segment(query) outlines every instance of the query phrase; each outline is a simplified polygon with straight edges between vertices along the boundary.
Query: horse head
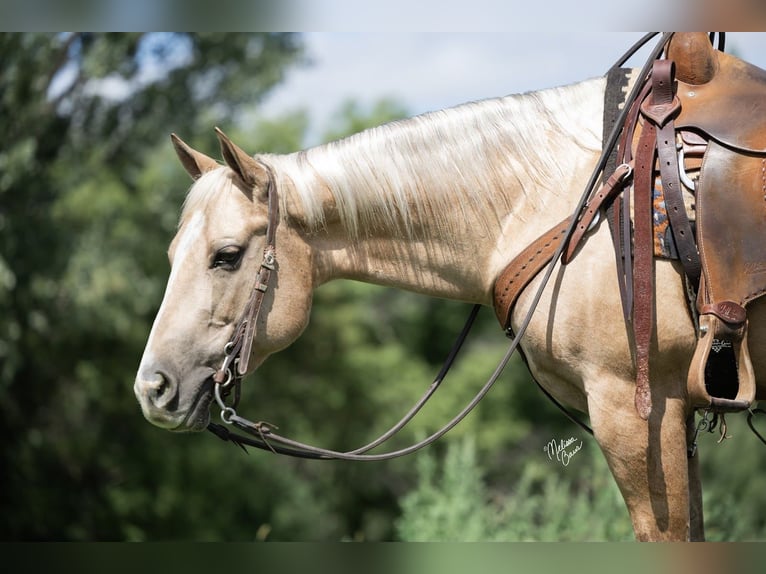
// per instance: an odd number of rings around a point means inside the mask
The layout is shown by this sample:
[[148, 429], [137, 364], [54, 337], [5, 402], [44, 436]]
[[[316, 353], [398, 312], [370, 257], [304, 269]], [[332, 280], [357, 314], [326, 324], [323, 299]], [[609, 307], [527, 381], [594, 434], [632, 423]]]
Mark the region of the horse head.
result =
[[270, 264], [274, 269], [268, 289], [262, 293], [259, 313], [251, 326], [254, 335], [252, 346], [231, 369], [245, 364], [245, 372], [251, 372], [271, 354], [287, 346], [297, 338], [306, 326], [311, 305], [312, 279], [309, 248], [298, 233], [287, 224], [278, 225], [280, 217], [275, 212], [276, 201], [269, 202], [269, 195], [276, 193], [269, 168], [247, 154], [218, 131], [225, 166], [193, 149], [174, 135], [173, 144], [184, 167], [194, 180], [185, 202], [177, 231], [168, 251], [171, 270], [163, 300], [154, 322], [135, 381], [134, 390], [146, 418], [155, 425], [172, 430], [203, 430], [209, 421], [209, 406], [213, 397], [213, 377], [221, 368], [227, 345], [240, 325], [251, 294], [261, 287], [254, 283], [262, 263], [269, 225], [274, 228], [273, 239], [278, 247], [279, 258]]

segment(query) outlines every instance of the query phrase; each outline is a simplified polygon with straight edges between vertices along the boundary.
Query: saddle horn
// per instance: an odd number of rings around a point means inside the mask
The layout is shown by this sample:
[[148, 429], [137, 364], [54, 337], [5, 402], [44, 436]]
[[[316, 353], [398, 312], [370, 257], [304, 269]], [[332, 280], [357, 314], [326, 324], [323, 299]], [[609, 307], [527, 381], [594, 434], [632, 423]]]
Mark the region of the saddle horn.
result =
[[674, 34], [667, 49], [667, 58], [674, 61], [676, 65], [676, 79], [691, 85], [699, 85], [709, 83], [718, 71], [719, 65], [717, 53], [706, 32], [681, 32]]
[[185, 169], [194, 180], [198, 179], [202, 174], [221, 166], [214, 159], [202, 153], [195, 150], [178, 137], [175, 133], [171, 133], [171, 138], [174, 148], [178, 157]]

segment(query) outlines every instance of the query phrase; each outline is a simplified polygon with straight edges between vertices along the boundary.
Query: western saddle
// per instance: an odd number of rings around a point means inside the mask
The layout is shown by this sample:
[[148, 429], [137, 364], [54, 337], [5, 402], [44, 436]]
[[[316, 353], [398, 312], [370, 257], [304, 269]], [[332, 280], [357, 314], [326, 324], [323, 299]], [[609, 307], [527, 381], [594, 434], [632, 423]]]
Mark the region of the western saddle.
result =
[[649, 383], [649, 348], [653, 327], [653, 257], [674, 257], [681, 261], [692, 314], [697, 330], [697, 344], [688, 372], [687, 389], [693, 406], [721, 413], [749, 409], [755, 398], [755, 379], [748, 346], [747, 304], [766, 293], [766, 72], [714, 48], [706, 33], [677, 33], [669, 40], [662, 57], [654, 61], [653, 68], [627, 114], [613, 165], [619, 164], [576, 217], [572, 235], [566, 238], [573, 221], [569, 217], [539, 238], [511, 262], [496, 280], [494, 291], [495, 310], [501, 326], [511, 334], [511, 312], [519, 294], [552, 259], [564, 239], [568, 241], [561, 260], [565, 265], [576, 255], [597, 214], [607, 209], [614, 242], [626, 322], [633, 331], [636, 375], [635, 409], [646, 420], [652, 410]]

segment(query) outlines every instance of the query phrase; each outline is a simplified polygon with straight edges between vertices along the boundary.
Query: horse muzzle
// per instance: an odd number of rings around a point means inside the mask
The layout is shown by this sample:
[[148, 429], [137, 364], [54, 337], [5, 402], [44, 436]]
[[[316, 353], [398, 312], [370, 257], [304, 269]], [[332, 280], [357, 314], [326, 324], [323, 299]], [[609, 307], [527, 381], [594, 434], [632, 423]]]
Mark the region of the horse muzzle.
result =
[[193, 393], [187, 393], [186, 401], [178, 380], [165, 372], [148, 370], [147, 372], [139, 372], [134, 385], [134, 393], [141, 407], [144, 416], [150, 423], [161, 428], [174, 431], [193, 431], [204, 430], [209, 420], [209, 407], [213, 397], [212, 388], [212, 379], [207, 373]]

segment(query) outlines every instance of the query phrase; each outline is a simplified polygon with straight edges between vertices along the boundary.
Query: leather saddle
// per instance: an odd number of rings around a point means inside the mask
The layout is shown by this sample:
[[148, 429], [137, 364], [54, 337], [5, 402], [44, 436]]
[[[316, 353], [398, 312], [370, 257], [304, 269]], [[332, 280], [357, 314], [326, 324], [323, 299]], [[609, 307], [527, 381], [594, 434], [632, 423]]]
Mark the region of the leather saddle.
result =
[[687, 386], [693, 406], [723, 411], [748, 409], [755, 397], [756, 385], [747, 338], [748, 328], [747, 305], [766, 293], [766, 72], [732, 56], [715, 50], [704, 33], [675, 34], [667, 50], [667, 58], [676, 62], [677, 93], [681, 103], [681, 111], [675, 123], [677, 129], [695, 132], [707, 141], [695, 194], [696, 204], [696, 237], [702, 272], [697, 299], [697, 311], [699, 315], [698, 343], [690, 366]]
[[[691, 314], [697, 319], [698, 337], [686, 384], [692, 406], [720, 412], [747, 410], [755, 398], [755, 377], [748, 347], [748, 304], [766, 294], [766, 72], [737, 58], [714, 49], [706, 33], [676, 33], [667, 46], [664, 60], [658, 60], [637, 103], [632, 127], [626, 123], [623, 131], [636, 130], [623, 138], [623, 147], [632, 148], [624, 157], [632, 157], [631, 152], [650, 141], [653, 147], [646, 156], [649, 174], [639, 174], [640, 151], [636, 151], [634, 184], [636, 199], [632, 233], [635, 262], [632, 270], [634, 277], [647, 274], [646, 267], [639, 269], [639, 230], [651, 224], [638, 221], [638, 180], [660, 180], [666, 208], [676, 212], [669, 222], [684, 266], [687, 284], [696, 295]], [[530, 280], [551, 260], [572, 219], [567, 219], [550, 230], [516, 257], [499, 276], [495, 284], [495, 310], [502, 327], [510, 332], [510, 316], [517, 297]], [[591, 199], [591, 208], [578, 215], [580, 219], [561, 260], [566, 263], [574, 257], [596, 211], [616, 200], [626, 189], [612, 178]], [[643, 419], [649, 416], [651, 401], [648, 386], [648, 350], [636, 353], [637, 386], [636, 407]], [[646, 334], [639, 336], [639, 325], [650, 321], [653, 292], [648, 295], [648, 306], [639, 299], [646, 296], [647, 284], [631, 295], [636, 302], [623, 302], [626, 309], [631, 309], [635, 341], [649, 338]], [[689, 181], [686, 170], [694, 173], [691, 191], [694, 205], [690, 214], [683, 202], [670, 203], [671, 190], [680, 197], [680, 181]], [[619, 271], [621, 259], [630, 260], [629, 247], [627, 255], [617, 253]], [[692, 151], [685, 160], [676, 151]], [[616, 236], [622, 232], [613, 228], [616, 247], [620, 242]], [[644, 217], [656, 219], [650, 208]], [[644, 134], [651, 123], [651, 135]]]

